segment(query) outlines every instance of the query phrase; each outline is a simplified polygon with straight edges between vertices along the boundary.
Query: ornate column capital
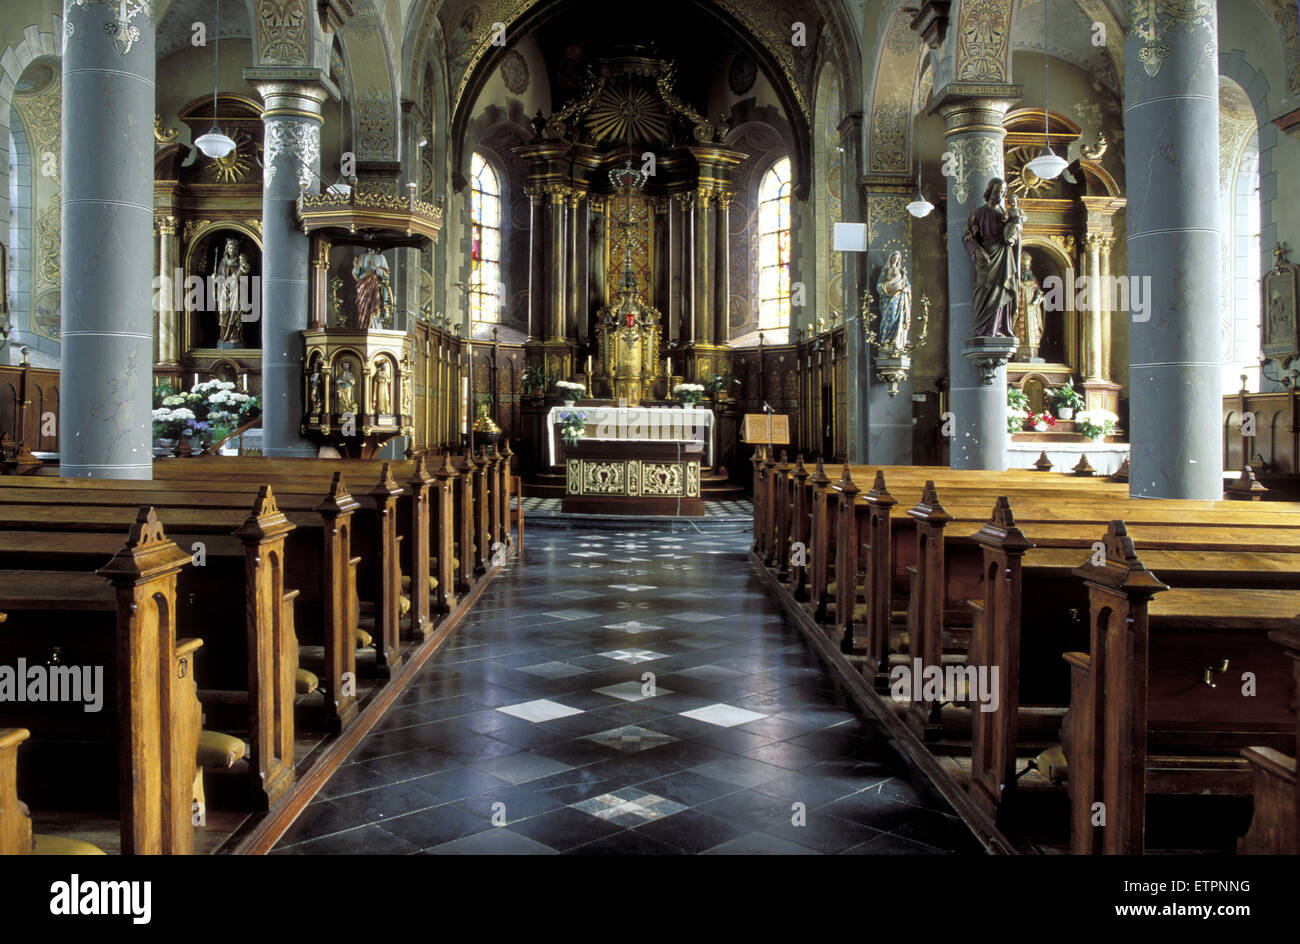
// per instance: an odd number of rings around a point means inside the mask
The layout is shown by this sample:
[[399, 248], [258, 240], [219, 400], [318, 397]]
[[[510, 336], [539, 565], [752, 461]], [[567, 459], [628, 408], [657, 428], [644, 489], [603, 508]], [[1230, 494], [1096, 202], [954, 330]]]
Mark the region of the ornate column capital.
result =
[[175, 217], [168, 215], [155, 215], [154, 220], [154, 227], [155, 235], [168, 237], [176, 235], [178, 223]]
[[997, 83], [952, 82], [934, 94], [934, 103], [930, 110], [931, 114], [939, 114], [945, 119], [945, 136], [974, 131], [1004, 135], [1003, 120], [1008, 109], [1023, 97], [1024, 86]]

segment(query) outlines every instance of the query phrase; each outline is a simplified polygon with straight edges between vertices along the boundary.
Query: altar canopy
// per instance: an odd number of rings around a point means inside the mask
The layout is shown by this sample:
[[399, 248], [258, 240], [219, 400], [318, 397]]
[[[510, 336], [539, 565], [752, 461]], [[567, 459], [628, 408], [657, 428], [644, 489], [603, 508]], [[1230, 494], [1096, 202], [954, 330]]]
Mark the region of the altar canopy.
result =
[[715, 447], [715, 424], [712, 409], [694, 408], [592, 406], [588, 407], [554, 407], [548, 415], [549, 443], [549, 461], [552, 466], [559, 464], [558, 444], [560, 427], [564, 425], [563, 414], [578, 412], [585, 414], [585, 440], [623, 440], [659, 443], [694, 442], [704, 444], [706, 465], [712, 465]]

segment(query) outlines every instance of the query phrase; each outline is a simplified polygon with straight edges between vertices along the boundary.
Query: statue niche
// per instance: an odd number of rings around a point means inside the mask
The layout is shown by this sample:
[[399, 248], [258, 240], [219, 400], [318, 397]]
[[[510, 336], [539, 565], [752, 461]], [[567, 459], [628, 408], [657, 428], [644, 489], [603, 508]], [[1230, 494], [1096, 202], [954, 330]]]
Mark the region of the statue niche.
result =
[[209, 231], [194, 242], [188, 253], [188, 276], [199, 276], [202, 282], [201, 298], [195, 279], [187, 278], [184, 288], [185, 308], [189, 316], [190, 348], [231, 350], [236, 349], [257, 349], [261, 347], [260, 290], [261, 252], [257, 244], [243, 232], [233, 228], [221, 227]]

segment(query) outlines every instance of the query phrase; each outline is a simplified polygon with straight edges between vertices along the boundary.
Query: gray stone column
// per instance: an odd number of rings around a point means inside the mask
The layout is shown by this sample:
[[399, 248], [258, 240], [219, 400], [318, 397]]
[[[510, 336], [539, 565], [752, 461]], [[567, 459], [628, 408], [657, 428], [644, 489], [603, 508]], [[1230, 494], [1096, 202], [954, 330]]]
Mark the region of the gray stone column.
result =
[[63, 191], [61, 254], [62, 338], [61, 361], [60, 472], [61, 476], [148, 479], [152, 473], [151, 401], [153, 349], [153, 118], [155, 103], [155, 28], [151, 6], [66, 0], [62, 67]]
[[177, 221], [173, 216], [156, 218], [156, 227], [159, 238], [158, 248], [160, 287], [159, 293], [157, 363], [164, 365], [178, 364], [180, 351], [179, 313], [175, 306], [177, 275]]
[[1130, 1], [1130, 28], [1125, 41], [1125, 160], [1129, 200], [1126, 220], [1128, 273], [1151, 286], [1144, 322], [1130, 317], [1130, 387], [1131, 495], [1138, 497], [1222, 499], [1221, 450], [1221, 343], [1219, 322], [1221, 234], [1218, 213], [1218, 73], [1216, 4], [1153, 7]]
[[263, 78], [264, 70], [248, 70], [245, 77], [251, 79], [264, 100], [264, 151], [262, 312], [263, 454], [269, 456], [315, 456], [318, 449], [300, 434], [303, 410], [301, 382], [305, 349], [302, 333], [308, 326], [310, 239], [295, 226], [296, 201], [301, 191], [319, 193], [321, 108], [328, 91], [318, 81]]
[[[868, 248], [864, 288], [873, 295], [872, 312], [879, 312], [881, 301], [876, 283], [892, 252], [901, 251], [904, 267], [913, 282], [911, 340], [916, 340], [920, 326], [921, 308], [911, 256], [911, 217], [905, 209], [914, 185], [909, 182], [892, 182], [868, 177], [866, 201], [871, 242]], [[866, 353], [866, 374], [863, 379], [870, 419], [866, 459], [870, 464], [910, 464], [912, 457], [912, 379], [899, 384], [897, 393], [890, 397], [887, 384], [877, 381], [873, 350]]]
[[949, 373], [949, 410], [953, 415], [949, 465], [955, 469], [1005, 470], [1007, 462], [1006, 401], [1006, 365], [996, 368], [993, 384], [982, 384], [978, 369], [961, 353], [970, 333], [973, 266], [961, 240], [969, 212], [980, 205], [988, 180], [1003, 176], [1003, 118], [1008, 107], [1023, 95], [1022, 87], [997, 84], [952, 83], [936, 94], [934, 108], [946, 119], [945, 148], [955, 159], [954, 173], [947, 176], [947, 222]]

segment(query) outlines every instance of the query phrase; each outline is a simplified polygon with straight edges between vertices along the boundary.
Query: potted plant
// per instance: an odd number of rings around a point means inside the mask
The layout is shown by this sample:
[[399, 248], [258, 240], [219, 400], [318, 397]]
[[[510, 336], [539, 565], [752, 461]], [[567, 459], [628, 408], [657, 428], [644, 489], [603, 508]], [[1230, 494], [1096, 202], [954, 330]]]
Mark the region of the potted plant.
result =
[[1025, 422], [1031, 415], [1028, 409], [1028, 399], [1026, 394], [1017, 387], [1007, 387], [1007, 423], [1008, 433], [1015, 433], [1023, 430]]
[[521, 375], [521, 389], [525, 396], [535, 400], [540, 400], [544, 394], [546, 388], [550, 385], [552, 378], [540, 365], [527, 365]]
[[572, 407], [577, 399], [581, 398], [585, 391], [585, 387], [581, 384], [569, 381], [557, 381], [555, 385], [558, 392], [564, 402], [565, 406]]
[[1086, 438], [1099, 443], [1114, 432], [1119, 418], [1113, 412], [1102, 409], [1095, 409], [1080, 412], [1074, 415], [1074, 421], [1079, 432]]
[[705, 388], [702, 384], [682, 383], [673, 386], [673, 396], [684, 405], [694, 405], [700, 403], [704, 397]]
[[560, 413], [561, 427], [561, 437], [563, 442], [568, 445], [574, 445], [581, 439], [585, 437], [585, 428], [586, 414], [581, 411], [571, 411], [567, 410]]
[[722, 399], [726, 391], [728, 379], [727, 375], [723, 374], [715, 374], [707, 380], [704, 386], [713, 400], [716, 401]]
[[1072, 378], [1069, 378], [1053, 392], [1053, 402], [1058, 417], [1063, 420], [1069, 420], [1073, 418], [1075, 411], [1080, 410], [1086, 404], [1083, 395], [1073, 387]]

